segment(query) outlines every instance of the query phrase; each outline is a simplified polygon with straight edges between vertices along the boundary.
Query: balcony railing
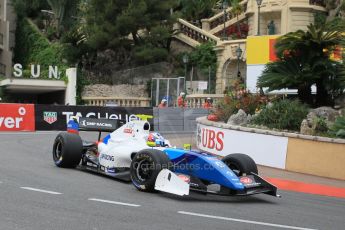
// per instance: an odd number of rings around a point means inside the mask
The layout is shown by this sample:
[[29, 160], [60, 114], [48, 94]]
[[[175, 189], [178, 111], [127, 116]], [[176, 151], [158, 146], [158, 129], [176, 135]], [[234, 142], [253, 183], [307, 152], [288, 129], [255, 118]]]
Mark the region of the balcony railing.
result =
[[213, 105], [215, 105], [217, 104], [219, 100], [220, 100], [225, 97], [224, 96], [223, 94], [194, 94], [190, 95], [187, 95], [186, 98], [186, 107], [191, 108], [203, 108], [204, 103], [207, 98], [211, 98], [213, 101]]
[[208, 42], [209, 41], [214, 41], [216, 42], [221, 39], [201, 29], [182, 19], [179, 19], [178, 22], [178, 26], [179, 32], [196, 41], [200, 43]]
[[151, 99], [149, 98], [119, 97], [82, 97], [82, 100], [84, 100], [86, 105], [99, 106], [104, 106], [108, 105], [126, 107], [149, 107], [150, 105]]
[[[203, 20], [206, 21], [208, 21], [210, 24], [210, 30], [211, 30], [224, 23], [224, 12], [221, 12], [208, 19]], [[237, 17], [237, 14], [234, 14], [232, 11], [232, 7], [231, 7], [226, 10], [226, 21], [229, 21]], [[245, 13], [247, 10], [247, 6], [248, 0], [244, 0], [239, 3], [242, 7], [242, 11], [239, 13], [241, 14]]]

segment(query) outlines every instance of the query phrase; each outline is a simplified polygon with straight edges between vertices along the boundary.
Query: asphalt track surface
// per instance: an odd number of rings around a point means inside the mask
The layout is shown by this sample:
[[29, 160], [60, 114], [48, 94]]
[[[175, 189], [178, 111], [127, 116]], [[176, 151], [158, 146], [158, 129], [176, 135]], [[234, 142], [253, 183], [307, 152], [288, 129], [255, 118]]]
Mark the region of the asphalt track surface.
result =
[[[345, 229], [345, 199], [291, 192], [280, 191], [282, 198], [277, 198], [265, 195], [259, 195], [248, 197], [222, 197], [211, 195], [207, 196], [196, 194], [184, 198], [161, 193], [150, 194], [137, 191], [130, 183], [126, 183], [95, 174], [73, 169], [59, 169], [53, 163], [51, 154], [52, 144], [57, 132], [43, 132], [39, 133], [0, 133], [0, 230], [30, 229], [34, 230], [61, 229], [91, 230], [138, 229], [154, 229], [161, 230], [178, 229], [189, 230], [210, 229], [259, 230], [282, 229], [299, 229], [303, 230], [314, 229]], [[91, 140], [97, 134], [87, 134]]]

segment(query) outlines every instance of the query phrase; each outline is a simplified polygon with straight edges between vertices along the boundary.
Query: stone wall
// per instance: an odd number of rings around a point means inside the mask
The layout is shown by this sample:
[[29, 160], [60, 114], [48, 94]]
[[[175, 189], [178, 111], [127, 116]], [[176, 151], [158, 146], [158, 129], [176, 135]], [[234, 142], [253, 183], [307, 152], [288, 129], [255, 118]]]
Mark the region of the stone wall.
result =
[[162, 62], [144, 66], [141, 66], [134, 68], [116, 71], [116, 67], [110, 72], [108, 68], [105, 72], [94, 73], [96, 72], [88, 72], [84, 75], [88, 81], [94, 83], [91, 85], [85, 86], [82, 93], [82, 97], [149, 97], [149, 93], [147, 88], [152, 78], [163, 78], [174, 77], [173, 72], [173, 67], [170, 63]]
[[134, 85], [124, 84], [116, 85], [98, 84], [94, 84], [92, 85], [85, 86], [85, 87], [82, 93], [82, 97], [148, 97], [148, 93], [146, 89], [146, 85]]
[[144, 85], [153, 78], [165, 78], [173, 76], [173, 66], [166, 62], [159, 62], [161, 63], [156, 63], [144, 66], [140, 66], [128, 69], [119, 70], [118, 65], [110, 63], [104, 64], [100, 67], [94, 67], [94, 69], [86, 71], [84, 75], [86, 79], [90, 82], [98, 84], [116, 85], [129, 84]]
[[172, 77], [173, 75], [173, 67], [170, 63], [162, 62], [144, 66], [140, 66], [135, 68], [117, 71], [112, 73], [112, 84], [114, 85], [127, 84], [140, 85], [144, 85], [153, 78], [163, 78]]

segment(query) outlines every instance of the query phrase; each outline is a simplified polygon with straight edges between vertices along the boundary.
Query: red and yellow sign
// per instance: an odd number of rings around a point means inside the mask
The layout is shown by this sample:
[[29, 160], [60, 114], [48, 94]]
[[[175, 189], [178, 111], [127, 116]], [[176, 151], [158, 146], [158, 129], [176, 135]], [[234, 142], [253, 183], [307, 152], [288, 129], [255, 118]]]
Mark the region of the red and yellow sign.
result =
[[275, 35], [276, 36], [251, 36], [247, 37], [247, 64], [257, 65], [264, 64], [268, 63], [269, 62], [277, 60], [275, 53], [274, 47], [276, 40], [279, 37]]
[[[268, 63], [269, 62], [276, 61], [277, 59], [275, 52], [275, 47], [276, 39], [280, 36], [250, 36], [248, 37], [247, 38], [247, 64], [250, 65], [263, 65]], [[330, 56], [331, 59], [335, 61], [342, 61], [343, 48], [339, 46], [337, 46], [333, 51], [331, 55]]]

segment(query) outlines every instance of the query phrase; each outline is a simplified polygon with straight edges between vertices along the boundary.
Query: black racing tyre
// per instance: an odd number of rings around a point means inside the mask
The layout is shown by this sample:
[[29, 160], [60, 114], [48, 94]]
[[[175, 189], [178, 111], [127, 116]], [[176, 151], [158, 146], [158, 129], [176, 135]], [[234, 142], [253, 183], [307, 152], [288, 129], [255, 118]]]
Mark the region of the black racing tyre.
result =
[[82, 157], [83, 147], [81, 137], [78, 135], [65, 132], [60, 132], [55, 139], [53, 147], [53, 153], [52, 151], [54, 163], [59, 167], [68, 168], [74, 168], [79, 164]]
[[230, 154], [224, 157], [222, 160], [227, 166], [239, 176], [243, 176], [245, 174], [253, 173], [258, 174], [258, 171], [257, 166], [255, 162], [252, 158], [245, 154], [237, 153], [233, 154]]
[[131, 178], [133, 184], [138, 190], [148, 192], [153, 192], [154, 190], [156, 179], [159, 173], [163, 169], [170, 169], [171, 163], [167, 155], [163, 152], [158, 150], [152, 149], [146, 149], [140, 151], [136, 154], [132, 160], [130, 168], [130, 172]]

